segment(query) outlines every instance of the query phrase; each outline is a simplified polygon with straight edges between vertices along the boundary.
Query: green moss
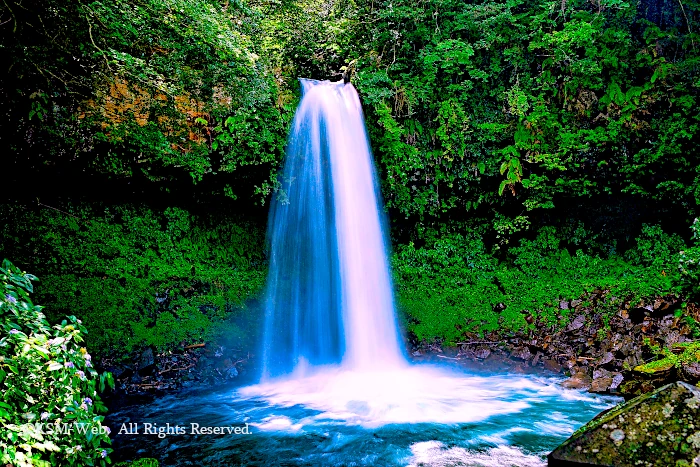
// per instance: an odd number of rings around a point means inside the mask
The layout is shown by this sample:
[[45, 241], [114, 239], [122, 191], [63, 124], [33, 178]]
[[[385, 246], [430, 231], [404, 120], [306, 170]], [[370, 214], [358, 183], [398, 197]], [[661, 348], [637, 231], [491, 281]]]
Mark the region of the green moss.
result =
[[[392, 259], [398, 293], [398, 302], [408, 327], [419, 339], [428, 340], [437, 338], [449, 344], [458, 343], [468, 331], [482, 334], [498, 329], [508, 333], [535, 325], [526, 321], [528, 315], [542, 323], [559, 327], [566, 325], [575, 313], [569, 304], [572, 300], [582, 298], [579, 307], [594, 307], [606, 324], [624, 300], [638, 300], [645, 297], [678, 293], [679, 289], [672, 276], [662, 274], [663, 269], [632, 263], [618, 256], [604, 258], [578, 251], [572, 255], [551, 237], [555, 234], [551, 228], [543, 228], [534, 240], [523, 240], [511, 248], [508, 256], [500, 259], [487, 250], [481, 233], [476, 230], [464, 230], [460, 233], [426, 236], [423, 246], [417, 247], [412, 243], [397, 247]], [[597, 297], [595, 303], [588, 297], [596, 290], [606, 290], [605, 297]], [[601, 329], [598, 338], [605, 338], [605, 329]]]
[[89, 331], [87, 342], [98, 356], [113, 353], [122, 355], [143, 346], [152, 346], [162, 349], [185, 342], [189, 343], [212, 339], [229, 328], [237, 335], [242, 335], [231, 322], [251, 313], [246, 303], [257, 295], [263, 286], [266, 267], [263, 246], [263, 228], [239, 220], [227, 213], [195, 214], [179, 208], [156, 210], [136, 205], [107, 206], [94, 204], [68, 204], [60, 207], [65, 213], [49, 209], [29, 210], [0, 205], [0, 214], [9, 221], [3, 228], [3, 249], [14, 256], [22, 266], [36, 271], [42, 280], [36, 287], [38, 299], [47, 305], [52, 317], [65, 314], [70, 310], [83, 320]]
[[[662, 357], [657, 360], [635, 367], [634, 370], [642, 373], [651, 374], [668, 370], [674, 367], [679, 368], [684, 364], [700, 362], [700, 341], [677, 343], [667, 348], [661, 348], [658, 346], [650, 346], [651, 349], [657, 356]], [[649, 341], [647, 338], [647, 345]]]

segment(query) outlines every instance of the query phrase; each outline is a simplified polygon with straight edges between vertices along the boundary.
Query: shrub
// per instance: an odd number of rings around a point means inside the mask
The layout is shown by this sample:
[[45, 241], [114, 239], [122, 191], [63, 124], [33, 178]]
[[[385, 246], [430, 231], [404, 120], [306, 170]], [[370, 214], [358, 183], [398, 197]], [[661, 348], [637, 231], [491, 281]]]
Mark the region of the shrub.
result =
[[113, 383], [111, 373], [98, 374], [93, 368], [90, 354], [80, 345], [86, 332], [80, 320], [72, 316], [52, 328], [41, 311], [42, 307], [32, 304], [28, 294], [34, 291], [32, 282], [36, 277], [22, 272], [5, 259], [0, 270], [2, 293], [0, 300], [0, 445], [2, 449], [0, 464], [20, 466], [105, 465], [109, 462], [109, 429], [101, 424], [104, 417], [97, 414], [106, 410], [97, 393]]

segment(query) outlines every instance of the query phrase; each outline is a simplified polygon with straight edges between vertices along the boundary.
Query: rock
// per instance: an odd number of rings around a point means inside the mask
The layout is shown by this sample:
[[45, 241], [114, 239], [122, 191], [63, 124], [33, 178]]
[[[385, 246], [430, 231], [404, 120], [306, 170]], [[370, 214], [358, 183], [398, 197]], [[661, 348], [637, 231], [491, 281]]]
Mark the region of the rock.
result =
[[531, 356], [531, 354], [530, 350], [526, 347], [520, 347], [513, 349], [511, 352], [511, 357], [522, 360], [529, 360]]
[[149, 347], [143, 351], [140, 355], [138, 363], [138, 373], [142, 376], [152, 374], [155, 367], [155, 360], [153, 350]]
[[610, 385], [609, 390], [612, 391], [616, 391], [624, 379], [623, 375], [620, 373], [614, 373], [612, 378], [612, 382]]
[[630, 368], [634, 368], [638, 366], [642, 362], [641, 355], [635, 354], [633, 354], [626, 357], [623, 364]]
[[487, 349], [483, 348], [479, 349], [477, 349], [474, 353], [474, 357], [482, 360], [487, 358], [491, 355], [491, 351]]
[[559, 308], [563, 310], [568, 310], [569, 308], [569, 303], [566, 301], [561, 300], [559, 304]]
[[585, 317], [582, 313], [581, 315], [577, 315], [567, 327], [567, 331], [572, 331], [577, 330], [581, 328], [585, 325]]
[[543, 362], [544, 368], [550, 371], [557, 373], [561, 373], [563, 369], [562, 365], [559, 364], [556, 360], [552, 359], [544, 359]]
[[582, 300], [580, 299], [576, 299], [571, 302], [571, 307], [574, 308], [578, 307], [582, 302]]
[[673, 466], [696, 466], [700, 460], [700, 426], [696, 425], [700, 417], [700, 389], [683, 382], [675, 382], [662, 387], [650, 393], [642, 395], [601, 414], [575, 433], [548, 456], [548, 467], [575, 466], [613, 466], [617, 467], [650, 466], [668, 467]]
[[562, 386], [569, 389], [587, 389], [591, 386], [592, 380], [590, 376], [586, 372], [581, 371], [574, 374], [568, 379], [561, 383]]
[[613, 383], [613, 379], [609, 375], [604, 377], [596, 378], [591, 382], [591, 385], [588, 391], [594, 393], [602, 393], [607, 392]]
[[114, 379], [125, 379], [131, 377], [133, 374], [133, 370], [130, 366], [124, 365], [119, 365], [117, 366], [110, 366], [104, 369], [111, 373]]
[[596, 364], [599, 365], [604, 365], [609, 363], [613, 361], [614, 360], [614, 356], [611, 352], [607, 352], [604, 354], [596, 360]]
[[412, 354], [415, 358], [416, 357], [422, 356], [422, 353], [419, 351], [417, 350], [412, 353]]
[[696, 362], [691, 363], [687, 363], [682, 365], [682, 369], [683, 375], [687, 378], [691, 380], [700, 380], [700, 363]]
[[604, 369], [598, 369], [594, 370], [593, 375], [593, 380], [589, 389], [589, 392], [598, 393], [606, 392], [612, 384], [613, 378], [611, 372]]
[[533, 367], [538, 365], [538, 364], [540, 360], [543, 355], [542, 352], [540, 352], [538, 351], [535, 356], [530, 363]]
[[226, 378], [232, 379], [238, 376], [238, 371], [234, 365], [227, 370], [225, 374]]

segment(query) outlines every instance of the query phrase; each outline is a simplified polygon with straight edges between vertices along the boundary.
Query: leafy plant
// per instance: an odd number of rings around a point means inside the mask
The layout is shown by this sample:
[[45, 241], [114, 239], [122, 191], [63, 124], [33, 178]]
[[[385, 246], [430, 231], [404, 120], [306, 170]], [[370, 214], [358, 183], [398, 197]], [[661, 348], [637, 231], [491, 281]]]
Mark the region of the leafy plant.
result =
[[109, 429], [102, 425], [104, 417], [97, 414], [107, 411], [97, 393], [114, 384], [110, 373], [99, 374], [93, 368], [91, 355], [81, 345], [86, 331], [80, 320], [72, 316], [52, 328], [41, 311], [42, 307], [34, 305], [29, 298], [36, 277], [17, 268], [5, 259], [0, 270], [2, 293], [0, 300], [1, 333], [0, 342], [0, 444], [2, 448], [0, 463], [18, 466], [107, 465], [109, 461]]

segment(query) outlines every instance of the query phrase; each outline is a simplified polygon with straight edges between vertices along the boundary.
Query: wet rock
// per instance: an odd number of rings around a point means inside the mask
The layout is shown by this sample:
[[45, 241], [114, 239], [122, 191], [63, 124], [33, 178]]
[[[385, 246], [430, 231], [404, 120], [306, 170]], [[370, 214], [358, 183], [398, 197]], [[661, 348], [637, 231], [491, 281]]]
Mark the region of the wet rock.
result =
[[226, 371], [225, 376], [226, 378], [231, 379], [235, 378], [237, 377], [239, 373], [235, 366], [232, 366]]
[[561, 383], [562, 386], [569, 389], [588, 389], [591, 385], [592, 379], [585, 371], [580, 371], [575, 373], [568, 379]]
[[650, 466], [696, 466], [700, 460], [700, 426], [696, 426], [700, 416], [700, 389], [683, 382], [676, 382], [662, 387], [650, 393], [642, 395], [601, 414], [575, 433], [548, 456], [549, 467], [574, 466], [613, 466], [617, 467]]
[[491, 355], [491, 351], [490, 350], [485, 348], [480, 348], [482, 349], [477, 349], [474, 353], [474, 357], [478, 359], [482, 359], [482, 360], [487, 358]]
[[550, 371], [557, 373], [561, 373], [563, 369], [562, 365], [561, 365], [554, 359], [544, 359], [543, 362], [544, 368]]
[[589, 392], [598, 393], [606, 392], [610, 387], [612, 385], [613, 381], [612, 373], [604, 369], [596, 369], [593, 373], [593, 380], [589, 389]]
[[608, 391], [612, 384], [614, 380], [609, 376], [605, 376], [607, 377], [594, 378], [589, 389], [589, 392], [596, 393], [603, 393]]

